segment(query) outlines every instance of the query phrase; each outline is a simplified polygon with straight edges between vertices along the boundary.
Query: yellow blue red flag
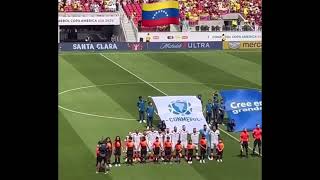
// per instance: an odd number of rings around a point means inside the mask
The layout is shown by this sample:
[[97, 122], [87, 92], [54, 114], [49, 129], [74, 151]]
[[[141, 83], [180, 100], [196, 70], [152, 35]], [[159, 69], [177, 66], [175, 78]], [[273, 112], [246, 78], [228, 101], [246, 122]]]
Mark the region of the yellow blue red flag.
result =
[[179, 24], [179, 6], [178, 1], [177, 1], [172, 0], [168, 1], [153, 3], [147, 3], [143, 4], [142, 9], [142, 26], [159, 26], [173, 24]]

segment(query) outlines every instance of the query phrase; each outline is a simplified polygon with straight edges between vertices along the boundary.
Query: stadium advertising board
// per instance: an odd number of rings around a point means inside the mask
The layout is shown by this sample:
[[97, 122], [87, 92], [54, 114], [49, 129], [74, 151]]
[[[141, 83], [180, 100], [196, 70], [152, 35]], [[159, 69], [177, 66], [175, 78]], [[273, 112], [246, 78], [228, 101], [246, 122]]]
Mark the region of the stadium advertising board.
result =
[[238, 41], [227, 41], [223, 43], [223, 49], [261, 49], [262, 47], [262, 42], [260, 41], [240, 41], [242, 42]]
[[236, 126], [235, 127], [235, 131], [242, 131], [244, 127], [245, 129], [246, 127], [249, 131], [255, 128], [257, 123], [261, 125], [262, 121], [262, 97], [261, 92], [257, 90], [247, 89], [238, 89], [234, 90], [224, 90], [220, 92], [221, 95], [225, 102], [226, 111], [229, 118], [230, 119], [234, 119], [235, 121]]
[[148, 33], [149, 33], [152, 38], [151, 37], [151, 42], [179, 42], [206, 41], [221, 41], [222, 37], [222, 34], [224, 34], [226, 38], [226, 41], [262, 41], [262, 36], [261, 31], [245, 31], [241, 32], [139, 32], [138, 35], [138, 39], [143, 38], [144, 42]]
[[145, 51], [149, 50], [153, 51], [162, 50], [177, 50], [200, 49], [212, 49], [221, 50], [222, 48], [222, 42], [167, 42], [163, 43], [157, 42], [151, 43], [153, 42], [147, 43], [139, 43], [141, 42], [133, 43], [129, 42], [129, 43], [125, 42], [111, 43], [88, 43], [82, 42], [80, 43], [60, 43], [59, 45], [59, 49], [63, 51], [100, 51], [117, 50], [140, 51], [144, 50]]
[[111, 15], [93, 16], [76, 16], [72, 15], [68, 16], [67, 15], [63, 16], [64, 15], [59, 15], [58, 20], [58, 24], [59, 26], [68, 25], [68, 26], [71, 25], [120, 25], [120, 16], [116, 14]]
[[185, 125], [187, 131], [192, 132], [193, 128], [202, 129], [204, 125], [208, 125], [203, 115], [201, 101], [195, 96], [155, 96], [157, 97], [152, 97], [152, 101], [153, 100], [158, 112], [158, 114], [161, 120], [165, 121], [166, 127], [173, 130], [176, 125], [178, 131], [181, 130], [183, 125]]

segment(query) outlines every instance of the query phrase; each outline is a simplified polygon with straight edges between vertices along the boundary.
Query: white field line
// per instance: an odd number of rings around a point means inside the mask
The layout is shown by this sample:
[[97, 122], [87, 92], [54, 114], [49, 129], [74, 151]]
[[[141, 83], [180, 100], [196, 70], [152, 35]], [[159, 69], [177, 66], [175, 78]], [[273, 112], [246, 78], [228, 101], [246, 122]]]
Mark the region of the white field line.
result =
[[99, 115], [87, 113], [77, 111], [66, 108], [62, 106], [58, 105], [58, 107], [67, 111], [68, 111], [79, 114], [84, 115], [96, 117], [104, 118], [113, 119], [122, 120], [129, 121], [136, 120], [138, 119], [124, 118], [117, 117], [107, 116]]
[[[151, 84], [135, 74], [127, 69], [123, 67], [119, 64], [115, 62], [109, 58], [105, 56], [101, 53], [99, 54], [104, 57], [107, 60], [113, 63], [122, 69], [126, 71], [134, 76], [144, 82], [158, 91], [163, 94], [167, 96], [169, 95], [167, 94], [161, 90]], [[219, 129], [233, 139], [234, 139], [239, 142], [241, 141], [239, 140], [235, 137], [225, 131], [221, 128], [219, 128]], [[252, 150], [252, 148], [250, 147], [248, 148]]]
[[[164, 82], [160, 81], [162, 82], [148, 82], [151, 84], [210, 84], [214, 86], [215, 85], [221, 86], [230, 87], [253, 89], [261, 90], [261, 89], [249, 87], [236, 85], [232, 85], [216, 83], [210, 83], [192, 82]], [[66, 90], [59, 93], [57, 94], [59, 95], [72, 91], [74, 91], [82, 89], [90, 88], [94, 87], [109, 86], [122, 85], [139, 84], [143, 84], [146, 82], [122, 82], [120, 83], [109, 83], [97, 85], [84, 86], [76, 88]]]

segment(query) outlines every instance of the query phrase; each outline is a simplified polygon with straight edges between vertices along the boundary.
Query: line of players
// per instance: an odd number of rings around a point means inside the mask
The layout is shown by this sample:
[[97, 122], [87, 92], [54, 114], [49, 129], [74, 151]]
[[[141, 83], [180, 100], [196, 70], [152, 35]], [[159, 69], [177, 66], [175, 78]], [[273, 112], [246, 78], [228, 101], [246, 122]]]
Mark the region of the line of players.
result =
[[[195, 155], [196, 159], [200, 159], [200, 163], [205, 163], [205, 157], [207, 153], [209, 154], [208, 159], [212, 161], [214, 157], [217, 157], [217, 162], [222, 162], [222, 157], [223, 153], [224, 145], [220, 136], [220, 132], [215, 127], [211, 130], [205, 126], [202, 130], [198, 131], [194, 127], [193, 132], [189, 133], [183, 125], [181, 130], [177, 132], [177, 127], [174, 127], [174, 130], [170, 132], [168, 128], [163, 132], [154, 130], [152, 127], [150, 131], [145, 131], [143, 134], [137, 131], [129, 134], [126, 138], [126, 150], [127, 154], [126, 161], [131, 164], [135, 161], [139, 161], [144, 164], [147, 160], [157, 162], [159, 162], [159, 158], [166, 163], [171, 163], [172, 160], [179, 163], [183, 157], [186, 159], [189, 164], [192, 164], [192, 160], [194, 156], [194, 151], [196, 152]], [[188, 135], [190, 135], [190, 139], [188, 139]]]

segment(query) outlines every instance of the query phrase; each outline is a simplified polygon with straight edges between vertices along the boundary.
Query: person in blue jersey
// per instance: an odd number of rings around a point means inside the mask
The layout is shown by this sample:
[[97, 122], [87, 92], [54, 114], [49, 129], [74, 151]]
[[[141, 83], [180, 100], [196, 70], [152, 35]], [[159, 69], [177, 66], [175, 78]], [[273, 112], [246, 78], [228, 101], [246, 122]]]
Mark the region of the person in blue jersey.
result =
[[149, 103], [146, 110], [147, 116], [147, 129], [152, 128], [153, 126], [153, 118], [155, 110], [153, 106], [152, 102], [149, 102]]
[[146, 101], [141, 97], [143, 96], [139, 96], [139, 100], [138, 100], [137, 104], [139, 115], [139, 122], [141, 123], [143, 123], [141, 122], [146, 123], [145, 118], [144, 120], [145, 116], [144, 114], [145, 112], [145, 103]]
[[219, 102], [218, 98], [214, 96], [213, 103], [212, 104], [213, 108], [212, 115], [213, 113], [213, 118], [214, 122], [217, 122], [218, 120], [218, 116], [219, 106]]
[[211, 99], [209, 99], [207, 104], [206, 105], [206, 120], [209, 125], [211, 122], [212, 115], [212, 111], [213, 107]]
[[220, 100], [219, 108], [218, 111], [219, 109], [218, 122], [220, 124], [222, 124], [224, 119], [225, 109], [225, 105], [223, 99]]
[[[205, 125], [204, 124], [203, 129], [200, 130], [200, 138], [203, 134], [205, 138], [207, 143], [207, 147], [206, 145], [207, 151], [205, 152], [210, 152], [211, 147], [209, 146], [211, 145], [210, 140], [210, 129]], [[208, 154], [208, 159], [210, 159], [209, 155]]]

